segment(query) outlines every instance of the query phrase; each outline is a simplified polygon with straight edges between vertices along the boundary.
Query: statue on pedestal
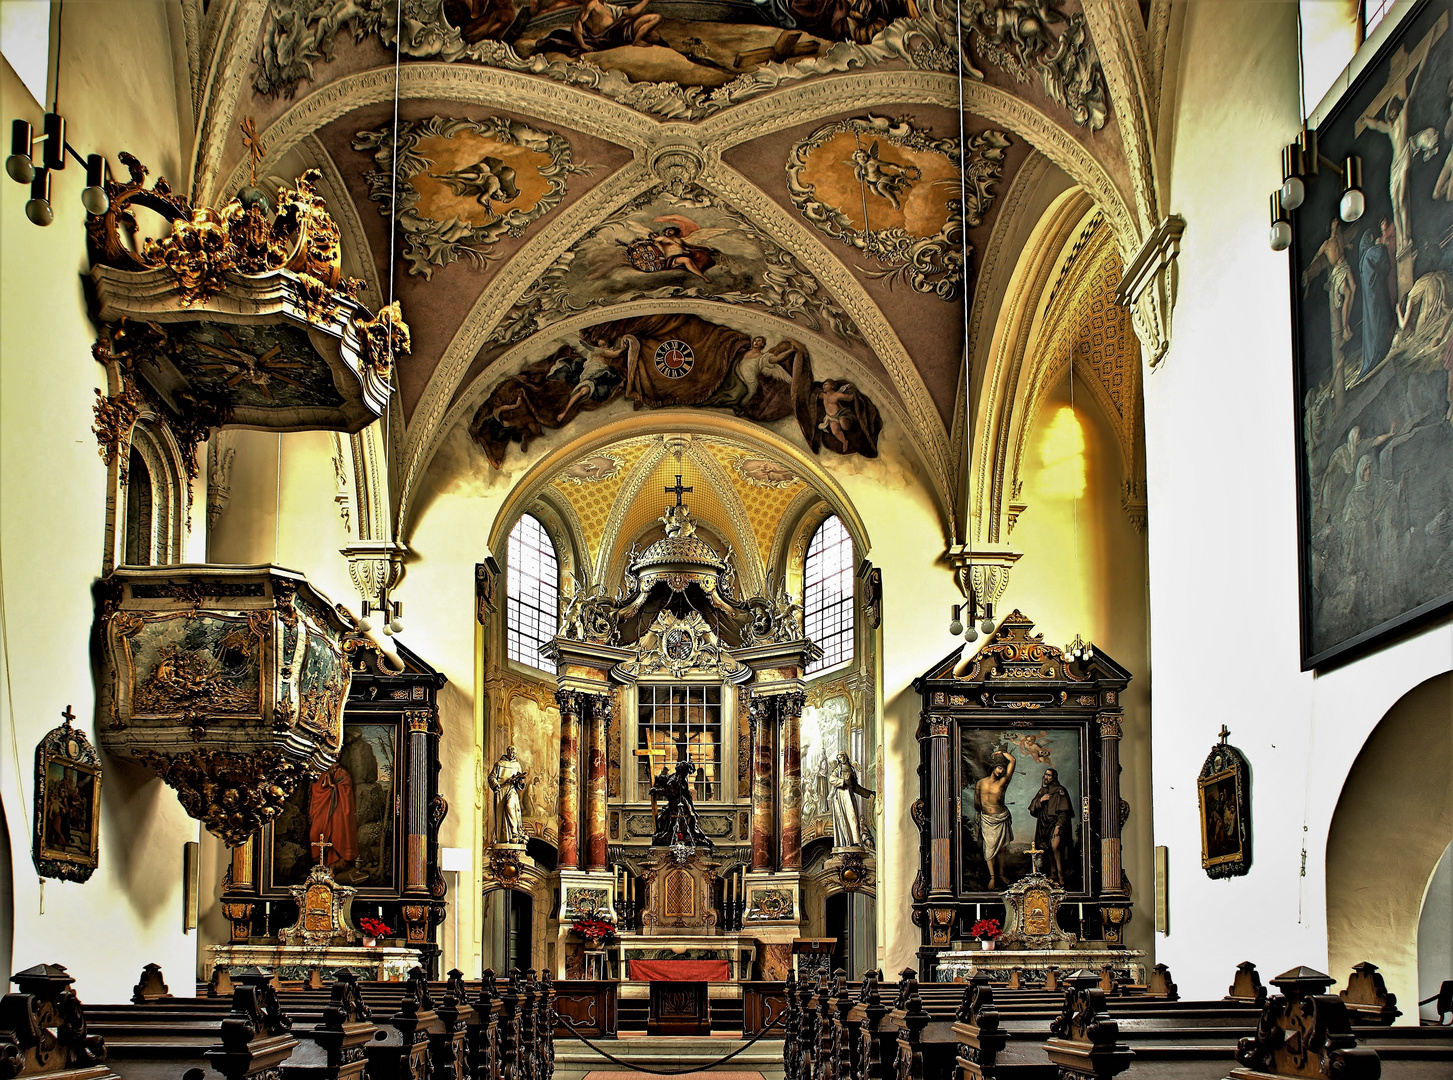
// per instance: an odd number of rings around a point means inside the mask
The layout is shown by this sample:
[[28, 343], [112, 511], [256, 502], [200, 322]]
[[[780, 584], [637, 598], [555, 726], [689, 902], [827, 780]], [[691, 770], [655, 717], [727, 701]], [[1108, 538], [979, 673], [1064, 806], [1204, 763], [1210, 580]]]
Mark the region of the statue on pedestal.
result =
[[517, 758], [515, 746], [509, 745], [502, 756], [495, 764], [489, 776], [489, 787], [495, 794], [495, 839], [498, 843], [523, 845], [527, 841], [523, 828], [522, 794], [526, 787], [527, 773]]
[[829, 798], [832, 814], [834, 848], [863, 847], [866, 834], [857, 797], [872, 798], [876, 792], [861, 785], [855, 768], [848, 753], [843, 751], [838, 753], [829, 777], [830, 794]]
[[677, 761], [674, 773], [669, 773], [663, 768], [650, 789], [653, 804], [658, 800], [665, 800], [665, 812], [658, 815], [652, 839], [652, 846], [673, 846], [679, 844], [712, 848], [714, 843], [702, 832], [695, 809], [691, 778], [697, 766], [691, 761]]

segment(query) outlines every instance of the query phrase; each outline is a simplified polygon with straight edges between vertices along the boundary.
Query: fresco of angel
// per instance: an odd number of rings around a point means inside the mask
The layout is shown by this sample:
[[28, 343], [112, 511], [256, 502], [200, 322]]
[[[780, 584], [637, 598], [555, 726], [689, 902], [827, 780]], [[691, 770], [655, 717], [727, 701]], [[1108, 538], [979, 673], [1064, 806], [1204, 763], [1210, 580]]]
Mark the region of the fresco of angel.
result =
[[708, 281], [706, 271], [716, 265], [718, 253], [712, 245], [713, 241], [734, 231], [726, 227], [703, 228], [694, 221], [682, 215], [671, 214], [657, 217], [654, 224], [662, 226], [658, 231], [632, 221], [626, 224], [642, 235], [625, 246], [626, 259], [635, 269], [645, 273], [681, 270]]
[[914, 183], [922, 178], [922, 172], [916, 165], [904, 164], [881, 158], [879, 141], [875, 139], [866, 150], [860, 146], [852, 155], [853, 172], [855, 177], [870, 192], [888, 201], [895, 211], [902, 211], [901, 197], [910, 191]]
[[471, 197], [495, 219], [500, 216], [493, 203], [504, 205], [515, 200], [520, 194], [516, 181], [516, 171], [501, 159], [493, 156], [486, 156], [473, 165], [461, 169], [440, 173], [428, 173], [429, 177], [443, 181], [457, 196]]

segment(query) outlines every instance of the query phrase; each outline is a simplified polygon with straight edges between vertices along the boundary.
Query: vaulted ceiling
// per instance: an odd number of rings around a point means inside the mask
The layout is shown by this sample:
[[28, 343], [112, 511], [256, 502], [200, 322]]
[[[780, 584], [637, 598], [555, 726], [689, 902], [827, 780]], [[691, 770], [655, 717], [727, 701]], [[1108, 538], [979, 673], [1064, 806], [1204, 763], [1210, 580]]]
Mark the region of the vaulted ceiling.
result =
[[[1010, 215], [1031, 202], [1015, 183], [1056, 171], [1091, 197], [1124, 258], [1157, 220], [1149, 136], [1152, 95], [1141, 76], [1156, 45], [1134, 0], [972, 0], [959, 11], [942, 0], [854, 0], [834, 7], [803, 0], [654, 0], [634, 6], [524, 0], [214, 0], [187, 5], [198, 122], [191, 195], [200, 205], [222, 204], [255, 176], [263, 187], [315, 166], [343, 235], [345, 270], [363, 279], [366, 303], [398, 299], [412, 331], [413, 353], [401, 363], [391, 430], [395, 505], [404, 505], [445, 434], [462, 422], [497, 456], [623, 392], [638, 405], [702, 404], [762, 423], [797, 415], [803, 440], [820, 454], [876, 452], [875, 416], [904, 430], [950, 517], [961, 481], [965, 337], [986, 267], [1012, 268]], [[625, 346], [635, 340], [669, 381], [679, 360], [709, 372], [716, 340], [727, 340], [726, 374], [709, 399], [670, 397], [674, 383], [632, 387]], [[763, 358], [742, 387], [725, 380], [742, 355]], [[249, 118], [261, 136], [256, 161], [240, 129]], [[955, 49], [954, 25], [961, 15], [964, 49]]]

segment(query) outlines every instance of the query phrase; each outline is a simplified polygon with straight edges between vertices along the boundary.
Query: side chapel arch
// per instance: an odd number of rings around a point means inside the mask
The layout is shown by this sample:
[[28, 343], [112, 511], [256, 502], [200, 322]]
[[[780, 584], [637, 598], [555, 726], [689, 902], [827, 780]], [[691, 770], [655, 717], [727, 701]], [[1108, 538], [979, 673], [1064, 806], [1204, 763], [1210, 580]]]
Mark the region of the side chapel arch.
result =
[[1398, 997], [1404, 1023], [1416, 1023], [1418, 993], [1417, 933], [1424, 893], [1437, 864], [1453, 836], [1453, 670], [1428, 679], [1402, 696], [1385, 714], [1364, 743], [1345, 780], [1329, 829], [1326, 850], [1326, 889], [1329, 974], [1343, 981], [1356, 963], [1369, 960], [1378, 966], [1389, 988]]

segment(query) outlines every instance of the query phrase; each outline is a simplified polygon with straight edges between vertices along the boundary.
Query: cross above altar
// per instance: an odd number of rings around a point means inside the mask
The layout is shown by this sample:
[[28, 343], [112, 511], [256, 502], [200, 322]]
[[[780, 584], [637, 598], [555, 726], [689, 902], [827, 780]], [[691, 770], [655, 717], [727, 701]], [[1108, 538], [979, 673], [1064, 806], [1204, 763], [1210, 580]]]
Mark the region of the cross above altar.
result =
[[315, 851], [315, 860], [318, 864], [323, 862], [326, 849], [333, 847], [331, 842], [326, 841], [324, 834], [320, 833], [317, 841], [310, 845]]
[[682, 480], [682, 474], [675, 474], [675, 486], [666, 486], [664, 489], [665, 493], [676, 495], [676, 501], [675, 505], [678, 507], [682, 506], [682, 494], [694, 491], [694, 486], [683, 486], [681, 482]]

